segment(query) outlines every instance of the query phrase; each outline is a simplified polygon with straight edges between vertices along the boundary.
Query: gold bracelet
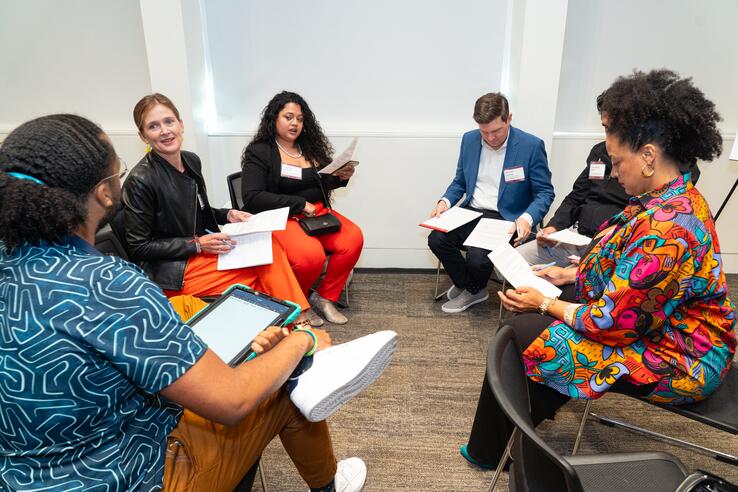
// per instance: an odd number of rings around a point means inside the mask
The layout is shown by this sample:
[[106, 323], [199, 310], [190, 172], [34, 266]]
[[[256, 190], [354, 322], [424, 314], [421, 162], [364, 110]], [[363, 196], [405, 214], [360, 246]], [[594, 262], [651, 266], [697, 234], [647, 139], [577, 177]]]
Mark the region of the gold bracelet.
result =
[[541, 304], [538, 308], [538, 312], [542, 315], [546, 315], [548, 312], [548, 310], [555, 301], [558, 300], [558, 297], [550, 298], [552, 297], [545, 297]]

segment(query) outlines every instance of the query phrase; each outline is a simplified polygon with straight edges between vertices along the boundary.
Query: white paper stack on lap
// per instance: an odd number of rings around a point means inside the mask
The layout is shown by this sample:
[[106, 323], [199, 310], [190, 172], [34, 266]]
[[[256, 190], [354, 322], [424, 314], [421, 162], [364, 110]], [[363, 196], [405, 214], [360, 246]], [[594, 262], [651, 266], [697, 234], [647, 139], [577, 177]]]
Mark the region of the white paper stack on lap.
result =
[[464, 246], [475, 247], [490, 250], [494, 250], [496, 246], [502, 243], [508, 243], [512, 237], [512, 233], [508, 232], [514, 227], [514, 222], [496, 219], [482, 218], [463, 244]]
[[277, 230], [285, 230], [289, 212], [289, 206], [277, 209], [271, 210], [252, 215], [246, 222], [228, 223], [222, 227], [222, 232], [227, 234], [232, 237], [247, 234], [259, 232], [265, 232]]
[[424, 227], [442, 232], [449, 232], [477, 218], [483, 214], [481, 213], [459, 207], [454, 207], [441, 214], [441, 216], [429, 219], [419, 224], [422, 227]]
[[272, 233], [268, 231], [266, 232], [259, 232], [234, 236], [231, 239], [237, 242], [234, 248], [227, 253], [218, 255], [218, 263], [217, 270], [220, 271], [254, 266], [265, 265], [273, 263], [272, 248]]
[[572, 245], [579, 246], [583, 246], [587, 245], [591, 242], [592, 238], [579, 234], [575, 232], [570, 229], [565, 229], [549, 234], [545, 237], [550, 240]]
[[535, 275], [532, 270], [530, 265], [525, 260], [510, 244], [504, 243], [495, 248], [488, 256], [494, 265], [507, 280], [515, 287], [533, 287], [547, 297], [559, 297], [562, 291], [556, 286], [544, 279]]

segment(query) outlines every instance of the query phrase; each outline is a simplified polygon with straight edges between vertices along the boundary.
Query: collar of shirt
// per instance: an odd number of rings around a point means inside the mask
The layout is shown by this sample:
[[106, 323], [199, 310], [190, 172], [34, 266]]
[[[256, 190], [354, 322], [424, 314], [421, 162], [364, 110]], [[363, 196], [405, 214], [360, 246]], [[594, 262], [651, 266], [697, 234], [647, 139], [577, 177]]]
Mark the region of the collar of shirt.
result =
[[678, 177], [655, 190], [636, 196], [630, 198], [629, 203], [621, 214], [615, 217], [622, 223], [628, 221], [636, 215], [644, 210], [649, 210], [655, 208], [660, 208], [663, 202], [676, 195], [683, 194], [693, 186], [690, 180], [690, 174], [686, 173]]

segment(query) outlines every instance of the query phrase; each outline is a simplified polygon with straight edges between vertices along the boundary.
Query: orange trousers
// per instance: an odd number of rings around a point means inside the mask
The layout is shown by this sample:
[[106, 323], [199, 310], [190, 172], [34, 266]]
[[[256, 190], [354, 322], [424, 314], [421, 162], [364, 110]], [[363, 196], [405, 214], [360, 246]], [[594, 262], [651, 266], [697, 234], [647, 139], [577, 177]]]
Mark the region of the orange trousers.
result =
[[[293, 271], [306, 297], [309, 290], [319, 277], [326, 261], [326, 252], [330, 252], [324, 277], [317, 289], [319, 295], [334, 302], [338, 301], [350, 273], [359, 259], [363, 246], [363, 235], [361, 229], [354, 223], [334, 210], [330, 211], [341, 221], [341, 229], [336, 233], [319, 236], [308, 236], [301, 227], [296, 219], [303, 215], [292, 217], [288, 220], [286, 230], [273, 232], [273, 237], [280, 242], [286, 253]], [[317, 216], [328, 211], [320, 201], [315, 204]]]
[[[336, 472], [336, 461], [326, 421], [315, 423], [308, 422], [292, 403], [284, 389], [280, 389], [263, 402], [240, 422], [232, 427], [215, 423], [186, 410], [178, 424], [168, 435], [164, 473], [164, 490], [174, 492], [195, 491], [220, 492], [231, 492], [255, 462], [272, 439], [279, 435], [284, 447], [300, 474], [309, 486], [316, 488], [324, 486], [332, 481]], [[171, 298], [172, 305], [183, 319], [187, 319], [205, 306], [204, 302], [190, 295]]]
[[279, 241], [272, 240], [273, 264], [222, 271], [217, 270], [218, 255], [202, 253], [189, 258], [185, 271], [183, 288], [179, 291], [169, 290], [163, 291], [167, 297], [182, 295], [189, 295], [197, 297], [216, 296], [221, 294], [229, 287], [234, 284], [242, 284], [280, 299], [287, 300], [297, 303], [303, 311], [310, 308], [303, 289], [291, 267], [284, 249]]

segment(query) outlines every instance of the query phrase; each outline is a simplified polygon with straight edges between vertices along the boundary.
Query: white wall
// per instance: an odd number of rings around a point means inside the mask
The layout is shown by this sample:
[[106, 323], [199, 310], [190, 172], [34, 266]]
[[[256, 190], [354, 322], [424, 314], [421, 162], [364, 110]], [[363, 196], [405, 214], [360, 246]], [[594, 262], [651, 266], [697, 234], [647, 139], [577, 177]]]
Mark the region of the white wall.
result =
[[273, 95], [282, 90], [293, 90], [305, 97], [327, 131], [455, 131], [470, 124], [474, 101], [480, 95], [500, 88], [507, 0], [467, 0], [461, 3], [442, 0], [377, 0], [369, 2], [326, 0], [315, 2], [284, 0], [279, 3], [231, 0], [205, 2], [217, 115], [213, 130], [248, 132], [256, 129], [260, 112]]
[[23, 0], [0, 0], [0, 122], [0, 131], [6, 131], [31, 118], [55, 112], [73, 112], [90, 118], [110, 131], [133, 130], [132, 109], [136, 101], [150, 90], [147, 64], [138, 2], [109, 0]]

